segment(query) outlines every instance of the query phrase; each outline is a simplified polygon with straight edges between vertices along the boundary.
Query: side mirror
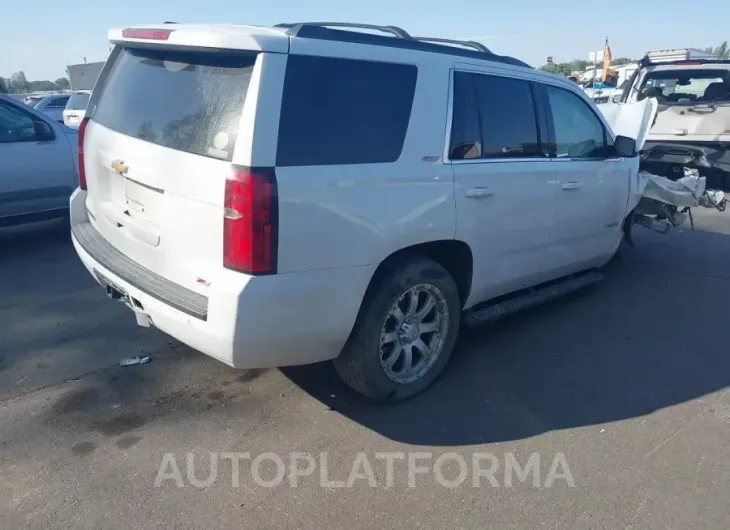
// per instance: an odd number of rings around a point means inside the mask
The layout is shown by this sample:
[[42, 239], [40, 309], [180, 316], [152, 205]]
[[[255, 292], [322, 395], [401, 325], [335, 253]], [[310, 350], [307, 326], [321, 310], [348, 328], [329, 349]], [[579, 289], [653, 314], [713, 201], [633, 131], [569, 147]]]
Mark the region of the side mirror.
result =
[[621, 158], [632, 158], [637, 156], [636, 147], [636, 142], [634, 139], [624, 136], [617, 136], [615, 140], [614, 146], [616, 155]]
[[36, 141], [47, 141], [54, 140], [55, 136], [51, 127], [45, 122], [40, 120], [38, 121], [34, 121], [34, 125], [35, 137]]
[[615, 94], [611, 97], [611, 101], [614, 103], [621, 103], [622, 98], [623, 94], [618, 93], [620, 94]]

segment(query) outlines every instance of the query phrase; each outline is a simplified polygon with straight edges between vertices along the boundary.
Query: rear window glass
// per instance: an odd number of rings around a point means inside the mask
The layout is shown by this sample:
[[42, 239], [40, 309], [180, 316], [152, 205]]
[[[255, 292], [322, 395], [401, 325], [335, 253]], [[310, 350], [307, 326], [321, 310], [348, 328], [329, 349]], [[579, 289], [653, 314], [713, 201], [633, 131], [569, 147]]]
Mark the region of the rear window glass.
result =
[[277, 154], [277, 166], [339, 165], [395, 162], [401, 155], [411, 114], [418, 68], [412, 65], [297, 55], [290, 55], [288, 59], [283, 93]]
[[90, 96], [89, 94], [73, 94], [68, 100], [65, 108], [68, 110], [85, 110], [87, 106]]
[[53, 108], [64, 108], [70, 98], [67, 96], [61, 96], [63, 97], [56, 97], [49, 101], [47, 106]]
[[103, 92], [93, 114], [93, 120], [120, 133], [173, 149], [224, 160], [231, 160], [239, 122], [255, 59], [253, 54], [143, 50], [126, 48], [120, 53], [107, 78], [101, 81]]

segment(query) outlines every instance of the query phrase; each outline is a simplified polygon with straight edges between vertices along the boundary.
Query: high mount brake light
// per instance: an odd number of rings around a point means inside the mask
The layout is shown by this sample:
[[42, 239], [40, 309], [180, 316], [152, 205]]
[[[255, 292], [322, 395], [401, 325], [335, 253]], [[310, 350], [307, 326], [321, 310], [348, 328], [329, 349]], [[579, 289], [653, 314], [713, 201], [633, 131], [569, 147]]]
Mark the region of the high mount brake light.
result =
[[175, 30], [165, 29], [139, 29], [129, 28], [122, 31], [122, 36], [125, 38], [155, 40], [168, 40], [169, 36]]

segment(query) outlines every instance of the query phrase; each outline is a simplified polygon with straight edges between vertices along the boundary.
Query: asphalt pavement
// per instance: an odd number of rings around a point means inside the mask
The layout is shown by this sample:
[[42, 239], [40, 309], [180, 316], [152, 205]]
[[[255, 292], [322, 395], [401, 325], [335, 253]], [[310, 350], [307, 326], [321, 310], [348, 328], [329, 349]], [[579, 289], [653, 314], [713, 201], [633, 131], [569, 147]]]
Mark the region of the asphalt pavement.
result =
[[[730, 528], [730, 451], [730, 351], [727, 338], [730, 291], [730, 213], [696, 213], [697, 229], [660, 235], [636, 228], [636, 247], [625, 249], [600, 286], [463, 336], [446, 372], [428, 392], [405, 403], [384, 407], [371, 404], [339, 383], [329, 363], [281, 370], [233, 370], [151, 329], [138, 328], [129, 310], [107, 298], [78, 261], [63, 222], [0, 231], [0, 423], [0, 519], [2, 528], [423, 528]], [[151, 354], [151, 364], [122, 368], [120, 357]]]

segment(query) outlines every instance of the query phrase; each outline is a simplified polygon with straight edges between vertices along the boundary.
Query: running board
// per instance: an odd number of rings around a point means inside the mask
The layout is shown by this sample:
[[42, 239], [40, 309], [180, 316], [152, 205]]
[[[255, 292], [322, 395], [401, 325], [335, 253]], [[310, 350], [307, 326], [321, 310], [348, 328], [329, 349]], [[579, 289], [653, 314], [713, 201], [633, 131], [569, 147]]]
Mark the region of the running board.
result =
[[486, 324], [504, 316], [511, 315], [562, 297], [599, 282], [603, 279], [603, 274], [594, 271], [575, 276], [569, 276], [564, 279], [533, 288], [527, 291], [521, 291], [515, 296], [492, 303], [478, 306], [465, 312], [464, 317], [464, 323], [470, 327]]

